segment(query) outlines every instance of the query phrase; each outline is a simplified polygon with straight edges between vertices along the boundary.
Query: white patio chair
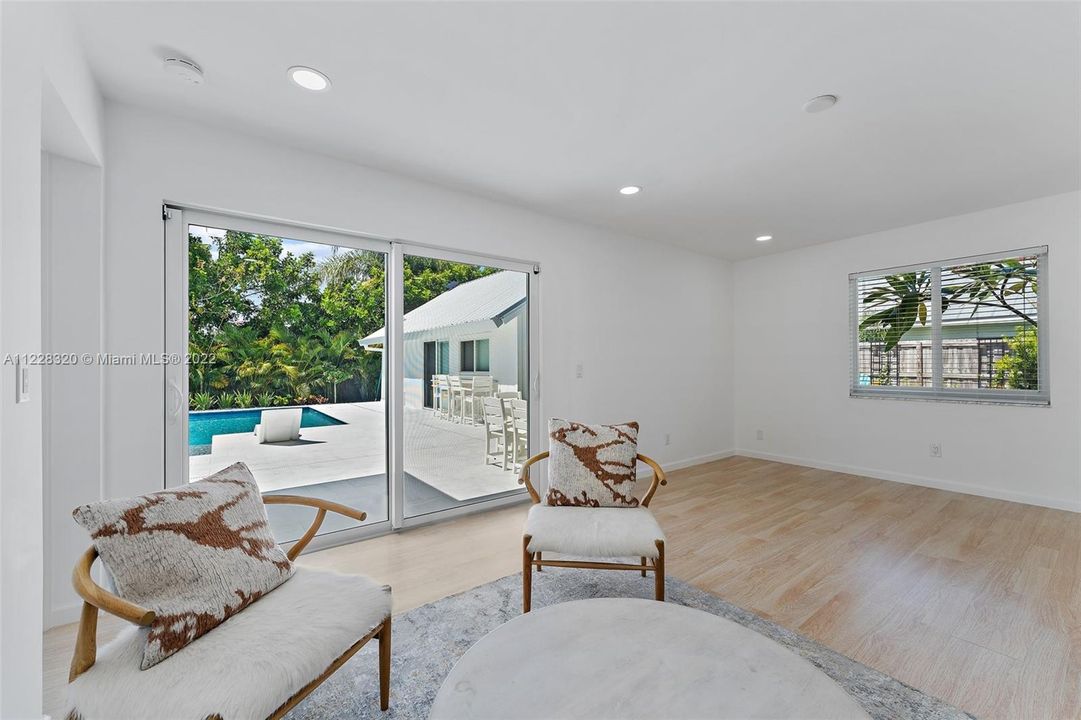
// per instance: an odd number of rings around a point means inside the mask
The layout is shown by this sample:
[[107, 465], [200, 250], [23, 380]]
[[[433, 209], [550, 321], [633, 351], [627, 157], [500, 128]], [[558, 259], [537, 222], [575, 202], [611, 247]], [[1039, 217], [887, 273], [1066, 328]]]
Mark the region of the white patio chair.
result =
[[[503, 469], [508, 469], [507, 460], [508, 427], [503, 415], [503, 404], [500, 399], [492, 397], [482, 398], [483, 417], [485, 428], [485, 465], [492, 464], [497, 465]], [[495, 449], [491, 447], [495, 440]]]
[[495, 397], [501, 399], [521, 399], [521, 391], [500, 391], [495, 393]]
[[440, 374], [434, 374], [431, 379], [432, 399], [432, 405], [433, 413], [438, 417], [441, 413], [441, 403], [442, 395], [440, 389], [441, 379], [445, 381], [446, 375]]
[[515, 471], [519, 470], [528, 453], [528, 401], [520, 399], [512, 399], [502, 401], [510, 407], [510, 445], [509, 452], [512, 465]]
[[489, 376], [474, 376], [471, 381], [470, 387], [463, 392], [462, 405], [462, 415], [463, 421], [468, 416], [470, 424], [476, 424], [476, 411], [479, 405], [478, 400], [491, 396], [494, 389], [493, 379]]
[[255, 426], [254, 432], [259, 444], [284, 442], [299, 439], [302, 414], [302, 408], [280, 408], [261, 411], [260, 424]]
[[447, 420], [451, 419], [452, 409], [452, 396], [449, 375], [439, 375], [437, 394], [439, 398], [438, 416]]
[[[452, 375], [448, 377], [449, 387], [449, 402], [449, 410], [447, 418], [453, 421], [456, 417], [456, 412], [460, 412], [462, 403], [464, 386], [460, 376]], [[460, 415], [457, 415], [458, 421], [460, 421]], [[457, 405], [458, 411], [454, 410]]]

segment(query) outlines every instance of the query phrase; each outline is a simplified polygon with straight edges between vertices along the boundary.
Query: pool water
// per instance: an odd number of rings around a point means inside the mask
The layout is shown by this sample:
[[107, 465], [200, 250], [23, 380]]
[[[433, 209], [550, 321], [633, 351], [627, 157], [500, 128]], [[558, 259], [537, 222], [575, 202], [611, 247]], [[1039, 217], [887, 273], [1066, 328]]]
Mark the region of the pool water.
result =
[[[194, 411], [189, 413], [189, 456], [210, 454], [213, 436], [218, 435], [240, 433], [251, 433], [260, 422], [262, 408], [209, 411]], [[341, 425], [345, 423], [310, 407], [303, 407], [301, 418], [301, 428]]]

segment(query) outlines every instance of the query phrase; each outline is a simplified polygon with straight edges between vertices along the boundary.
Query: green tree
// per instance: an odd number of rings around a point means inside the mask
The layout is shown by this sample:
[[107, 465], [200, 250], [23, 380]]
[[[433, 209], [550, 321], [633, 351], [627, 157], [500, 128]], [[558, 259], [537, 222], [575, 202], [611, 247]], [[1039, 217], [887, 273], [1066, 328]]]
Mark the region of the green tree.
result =
[[362, 282], [377, 274], [381, 276], [384, 269], [385, 255], [376, 252], [364, 250], [350, 250], [343, 252], [336, 252], [321, 262], [318, 269], [320, 277], [324, 284], [328, 286], [340, 285], [350, 282]]
[[[951, 267], [941, 289], [941, 305], [944, 312], [951, 307], [971, 308], [972, 317], [982, 308], [993, 308], [1005, 310], [1022, 319], [1028, 326], [1037, 327], [1037, 319], [1030, 313], [1029, 302], [1038, 295], [1038, 272], [1035, 258], [1019, 258], [993, 262]], [[860, 324], [861, 329], [880, 325], [885, 330], [885, 350], [892, 350], [917, 321], [926, 326], [932, 290], [932, 279], [929, 270], [885, 276], [885, 284], [868, 291], [861, 300], [864, 310], [875, 310], [864, 317]]]
[[[367, 400], [378, 398], [382, 360], [381, 353], [365, 352], [358, 341], [385, 325], [386, 255], [366, 250], [342, 250], [317, 263], [312, 252], [291, 252], [280, 238], [227, 230], [223, 235], [191, 235], [189, 239], [189, 350], [194, 354], [210, 354], [212, 362], [191, 365], [189, 375], [190, 393], [213, 394], [222, 408], [257, 401], [266, 406], [268, 398], [298, 403], [320, 400], [313, 392], [324, 392], [335, 399]], [[491, 268], [407, 255], [404, 268], [405, 308], [408, 312], [461, 283], [496, 272]], [[201, 394], [200, 404], [211, 402]]]
[[887, 352], [893, 349], [904, 335], [919, 321], [922, 325], [926, 325], [930, 300], [931, 281], [930, 272], [921, 271], [887, 276], [885, 277], [886, 284], [871, 290], [863, 296], [862, 303], [866, 309], [881, 308], [863, 319], [860, 324], [860, 330], [872, 328], [881, 331]]
[[332, 399], [337, 403], [338, 393], [338, 385], [347, 381], [359, 375], [361, 368], [358, 360], [361, 354], [355, 334], [343, 330], [333, 334], [324, 329], [318, 332], [317, 339], [323, 355], [323, 361], [325, 365], [324, 378], [329, 385]]
[[1029, 326], [1034, 327], [1038, 325], [1037, 319], [1030, 314], [1028, 302], [1038, 296], [1038, 271], [1035, 258], [1019, 258], [990, 263], [986, 263], [950, 268], [955, 279], [942, 289], [943, 304], [971, 307], [973, 316], [982, 307], [1001, 308], [1017, 316]]
[[1007, 340], [1007, 349], [1005, 355], [994, 362], [995, 380], [995, 387], [1024, 390], [1035, 390], [1039, 388], [1038, 338], [1037, 333], [1021, 325], [1017, 335]]

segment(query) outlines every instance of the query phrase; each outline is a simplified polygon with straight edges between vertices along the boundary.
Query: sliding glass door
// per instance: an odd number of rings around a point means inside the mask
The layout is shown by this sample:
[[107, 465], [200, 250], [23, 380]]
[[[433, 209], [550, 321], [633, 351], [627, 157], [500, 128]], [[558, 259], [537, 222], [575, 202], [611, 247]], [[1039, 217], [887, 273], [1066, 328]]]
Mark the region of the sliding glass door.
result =
[[[521, 497], [515, 471], [531, 450], [537, 378], [530, 299], [537, 283], [532, 265], [408, 246], [379, 239], [171, 207], [166, 211], [166, 350], [186, 361], [166, 364], [166, 485], [176, 486], [203, 478], [239, 461], [247, 464], [263, 492], [317, 496], [366, 511], [365, 523], [328, 515], [322, 533], [342, 541], [452, 514], [479, 503], [505, 502]], [[273, 505], [268, 509], [274, 535], [284, 542], [298, 539], [312, 519], [310, 509]]]
[[520, 492], [516, 473], [529, 451], [529, 272], [496, 264], [461, 261], [427, 254], [403, 253], [402, 263], [404, 295], [402, 332], [403, 518], [414, 518]]
[[[388, 245], [351, 238], [185, 211], [175, 211], [181, 236], [169, 249], [175, 256], [168, 277], [186, 285], [174, 324], [175, 345], [186, 349], [188, 363], [171, 369], [168, 387], [172, 405], [166, 424], [174, 430], [168, 442], [174, 459], [173, 485], [198, 480], [240, 461], [247, 465], [264, 493], [315, 496], [359, 508], [367, 513], [366, 526], [390, 521], [385, 402], [382, 389], [385, 354], [365, 351], [355, 340], [385, 323]], [[311, 522], [311, 511], [298, 506], [268, 506], [268, 514], [275, 536], [284, 542], [299, 538]], [[332, 515], [326, 518], [324, 533], [359, 527], [355, 520]]]

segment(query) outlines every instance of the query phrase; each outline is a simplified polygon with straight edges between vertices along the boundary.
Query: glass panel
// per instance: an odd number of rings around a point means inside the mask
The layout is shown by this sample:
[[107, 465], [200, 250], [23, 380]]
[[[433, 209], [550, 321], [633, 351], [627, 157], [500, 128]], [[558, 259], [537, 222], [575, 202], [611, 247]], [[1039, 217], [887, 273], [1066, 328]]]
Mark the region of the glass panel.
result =
[[489, 351], [489, 340], [484, 339], [475, 341], [475, 370], [478, 372], [490, 372]]
[[[1041, 377], [1039, 278], [1046, 269], [1046, 248], [1037, 248], [1008, 254], [957, 259], [942, 265], [932, 264], [914, 269], [885, 270], [856, 276], [852, 290], [857, 327], [853, 329], [857, 362], [853, 390], [873, 391], [875, 386], [931, 388], [935, 393], [920, 395], [946, 399], [954, 398], [1044, 404], [1048, 402], [1046, 378]], [[936, 304], [941, 310], [940, 321], [933, 317]]]
[[[189, 481], [197, 480], [241, 460], [248, 465], [263, 492], [314, 496], [329, 499], [366, 511], [368, 524], [388, 520], [388, 499], [382, 339], [375, 339], [385, 321], [385, 254], [222, 229], [191, 225], [188, 229], [189, 347], [193, 359], [189, 369]], [[314, 517], [311, 508], [268, 506], [268, 514], [275, 537], [283, 542], [299, 539]], [[338, 515], [328, 513], [322, 532], [333, 532], [361, 524]]]
[[470, 372], [474, 371], [474, 345], [473, 341], [466, 341], [460, 343], [460, 368], [462, 372]]
[[943, 386], [947, 388], [1013, 390], [1040, 390], [1037, 329], [1039, 318], [1037, 298], [1038, 286], [1038, 256], [1005, 259], [987, 263], [965, 264], [942, 269], [943, 314], [942, 318]]
[[859, 278], [857, 285], [858, 321], [858, 384], [862, 386], [933, 386], [931, 334], [931, 270], [918, 271]]
[[[408, 255], [404, 256], [405, 313], [403, 324], [404, 426], [403, 449], [404, 515], [409, 518], [523, 490], [517, 483], [517, 470], [528, 455], [528, 277], [526, 273]], [[423, 369], [421, 361], [423, 343], [436, 339], [459, 351], [458, 374], [452, 374], [436, 390], [433, 410], [422, 407]]]
[[446, 374], [450, 372], [450, 353], [449, 342], [438, 342], [438, 372], [441, 374]]

